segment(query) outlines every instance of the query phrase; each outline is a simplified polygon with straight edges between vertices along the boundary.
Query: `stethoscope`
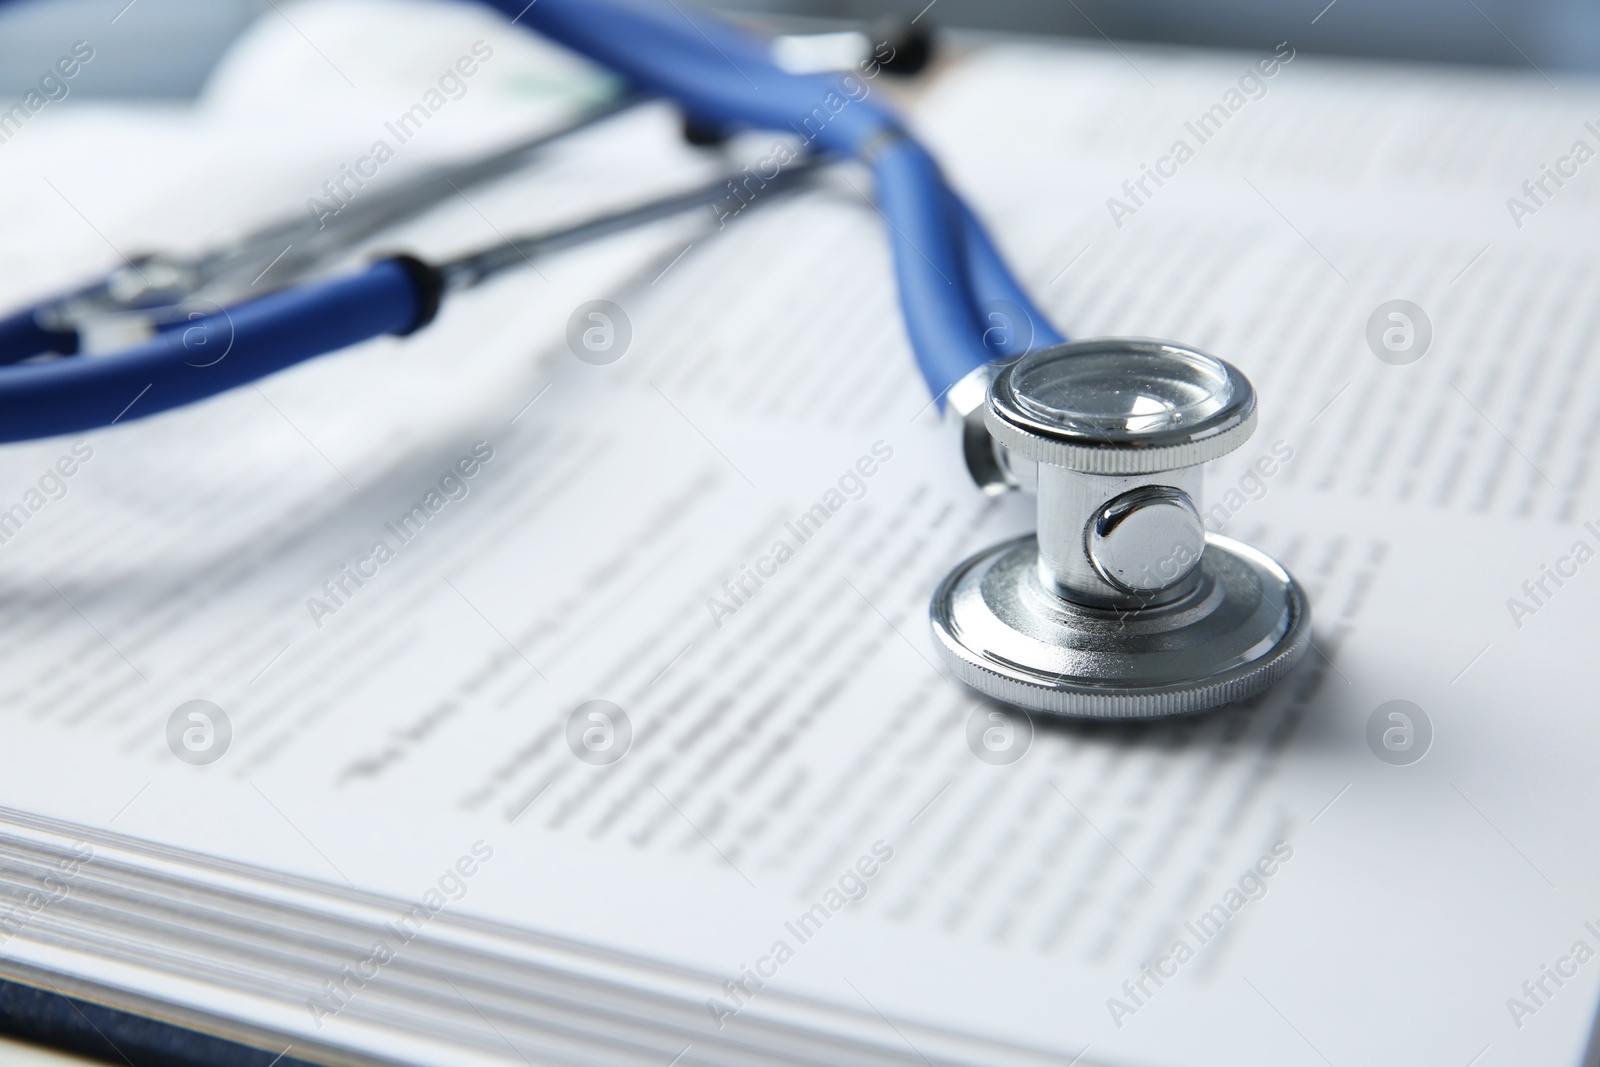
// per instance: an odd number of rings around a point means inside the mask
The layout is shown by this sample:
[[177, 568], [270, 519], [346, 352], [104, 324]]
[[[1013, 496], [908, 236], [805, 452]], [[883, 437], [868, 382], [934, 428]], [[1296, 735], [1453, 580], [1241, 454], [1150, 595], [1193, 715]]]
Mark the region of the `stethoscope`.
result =
[[[1202, 465], [1241, 446], [1256, 426], [1256, 393], [1236, 367], [1196, 349], [1166, 342], [1124, 339], [1065, 342], [1018, 284], [972, 211], [946, 183], [932, 158], [887, 109], [851, 91], [850, 74], [801, 74], [782, 69], [756, 39], [706, 17], [610, 0], [489, 0], [494, 7], [623, 76], [631, 93], [560, 128], [444, 178], [458, 185], [502, 174], [523, 156], [649, 95], [674, 99], [695, 128], [728, 131], [755, 127], [802, 135], [809, 150], [771, 180], [788, 188], [825, 158], [854, 157], [871, 168], [890, 239], [906, 326], [922, 376], [957, 437], [968, 471], [986, 493], [1020, 489], [1037, 493], [1038, 533], [993, 546], [959, 563], [937, 588], [929, 608], [935, 646], [951, 674], [987, 697], [1032, 711], [1092, 718], [1138, 718], [1198, 712], [1260, 694], [1288, 671], [1309, 643], [1310, 608], [1304, 591], [1280, 564], [1250, 547], [1206, 531], [1200, 516]], [[530, 252], [560, 248], [707, 203], [725, 192], [721, 181], [433, 265], [407, 255], [384, 258], [351, 275], [303, 280], [257, 297], [247, 277], [293, 233], [271, 227], [208, 257], [140, 260], [93, 286], [0, 320], [0, 442], [68, 434], [154, 414], [246, 384], [306, 359], [385, 334], [406, 335], [427, 326], [446, 297], [525, 262]], [[425, 176], [370, 200], [331, 237], [306, 235], [296, 261], [267, 263], [283, 277], [307, 274], [312, 263], [438, 195]], [[155, 334], [112, 355], [79, 356], [89, 322], [132, 320]], [[1009, 307], [1029, 328], [993, 330], [986, 308]], [[194, 311], [196, 293], [217, 310]]]

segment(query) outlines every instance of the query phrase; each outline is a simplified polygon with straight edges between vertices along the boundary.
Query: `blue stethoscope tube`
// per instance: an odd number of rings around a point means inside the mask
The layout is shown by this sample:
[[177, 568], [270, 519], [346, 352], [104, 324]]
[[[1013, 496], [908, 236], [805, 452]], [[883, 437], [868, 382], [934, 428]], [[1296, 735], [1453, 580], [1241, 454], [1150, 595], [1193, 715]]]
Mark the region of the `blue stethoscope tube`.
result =
[[404, 259], [387, 259], [353, 276], [294, 287], [236, 306], [225, 314], [201, 318], [167, 331], [136, 347], [104, 357], [78, 357], [0, 369], [0, 440], [15, 441], [79, 431], [154, 414], [240, 386], [304, 360], [381, 335], [408, 333], [431, 317], [419, 276], [429, 268]]
[[[640, 89], [671, 98], [698, 120], [718, 126], [809, 133], [813, 150], [861, 158], [875, 173], [877, 204], [887, 220], [905, 323], [920, 370], [935, 398], [988, 361], [1063, 340], [1022, 290], [972, 211], [947, 185], [931, 155], [903, 131], [893, 113], [845, 91], [844, 76], [794, 75], [775, 67], [755, 40], [713, 20], [610, 0], [484, 0], [556, 41], [607, 66]], [[64, 434], [156, 414], [236, 387], [307, 359], [385, 334], [407, 334], [431, 321], [444, 288], [438, 271], [408, 256], [378, 261], [361, 274], [299, 285], [179, 326], [115, 355], [0, 366], [0, 443]], [[75, 337], [42, 328], [29, 310], [0, 320], [0, 364], [11, 364], [39, 353], [75, 348]], [[994, 331], [989, 309], [1005, 304], [1030, 321]]]

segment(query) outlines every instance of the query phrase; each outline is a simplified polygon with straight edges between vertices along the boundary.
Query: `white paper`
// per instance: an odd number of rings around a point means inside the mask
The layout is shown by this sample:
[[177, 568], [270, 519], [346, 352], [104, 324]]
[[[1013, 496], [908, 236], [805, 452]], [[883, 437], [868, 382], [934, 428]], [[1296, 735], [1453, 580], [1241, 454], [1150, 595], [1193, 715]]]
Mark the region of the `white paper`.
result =
[[[1029, 500], [986, 501], [968, 487], [912, 369], [866, 175], [846, 169], [803, 197], [761, 204], [720, 232], [703, 216], [550, 261], [463, 298], [415, 339], [372, 343], [188, 410], [83, 437], [93, 455], [6, 544], [0, 676], [9, 728], [0, 804], [315, 880], [294, 906], [327, 909], [358, 888], [369, 917], [416, 900], [479, 841], [494, 851], [416, 952], [492, 923], [471, 951], [511, 953], [510, 927], [626, 953], [625, 984], [669, 991], [692, 1062], [740, 1062], [728, 1043], [776, 1044], [796, 1062], [844, 1062], [763, 1030], [786, 1022], [852, 1038], [863, 1061], [1131, 1063], [1578, 1063], [1595, 1009], [1595, 965], [1527, 993], [1580, 940], [1600, 948], [1593, 841], [1591, 583], [1584, 565], [1532, 603], [1525, 589], [1600, 524], [1592, 481], [1591, 178], [1585, 173], [1516, 229], [1503, 202], [1600, 116], [1600, 93], [1506, 76], [1384, 72], [1297, 56], [1120, 229], [1104, 204], [1261, 58], [994, 46], [944, 72], [917, 105], [917, 121], [1050, 312], [1071, 332], [1177, 336], [1239, 363], [1261, 392], [1262, 429], [1208, 481], [1211, 524], [1279, 556], [1313, 594], [1316, 646], [1296, 673], [1260, 701], [1197, 719], [1137, 728], [1036, 723], [1028, 755], [1010, 767], [985, 765], [967, 748], [967, 720], [989, 709], [934, 669], [924, 612], [934, 583], [964, 555], [1031, 525]], [[61, 943], [84, 913], [52, 905], [4, 947], [13, 959], [248, 1019], [269, 1031], [426, 1062], [439, 1056], [394, 1036], [401, 970], [387, 968], [331, 1019], [311, 1007], [337, 953], [248, 997], [170, 961], [160, 977]], [[708, 161], [673, 143], [672, 117], [652, 112], [609, 141], [411, 231], [426, 250], [491, 239], [503, 212], [703, 174]], [[421, 964], [403, 973], [429, 990], [421, 1016], [460, 1054], [514, 1060], [512, 1046]], [[174, 759], [164, 730], [175, 707], [194, 698], [222, 705], [235, 732], [224, 758], [202, 769]], [[1392, 367], [1367, 348], [1366, 319], [1391, 298], [1424, 306], [1436, 335], [1420, 363]], [[634, 338], [619, 363], [580, 363], [564, 338], [573, 308], [601, 297], [624, 307]], [[1391, 767], [1367, 748], [1368, 716], [1395, 698], [1422, 706], [1435, 736], [1423, 761]], [[633, 747], [611, 767], [584, 764], [566, 741], [567, 716], [593, 698], [626, 710]], [[6, 449], [0, 502], [21, 501], [72, 440]], [[533, 999], [498, 1019], [536, 1059], [584, 1055], [541, 1043]], [[793, 953], [741, 1011], [727, 987], [782, 943]], [[1195, 951], [1162, 986], [1140, 974], [1182, 938]], [[360, 585], [340, 576], [383, 540], [393, 555]], [[433, 491], [445, 501], [404, 540], [393, 526]], [[817, 530], [792, 526], [833, 491], [839, 502]], [[836, 914], [826, 903], [845, 877], [865, 893]], [[802, 941], [792, 924], [820, 902], [829, 918]], [[273, 880], [232, 875], [266, 898]], [[476, 473], [441, 484], [465, 456]]]

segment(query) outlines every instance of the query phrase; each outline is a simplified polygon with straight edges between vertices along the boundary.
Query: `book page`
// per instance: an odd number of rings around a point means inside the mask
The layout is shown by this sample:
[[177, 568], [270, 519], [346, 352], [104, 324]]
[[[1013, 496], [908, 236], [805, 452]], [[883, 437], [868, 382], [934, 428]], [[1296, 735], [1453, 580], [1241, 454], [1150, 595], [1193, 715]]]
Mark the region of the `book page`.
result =
[[[1169, 180], [1132, 203], [1131, 184], [1263, 58], [992, 45], [942, 70], [913, 116], [1057, 322], [1073, 334], [1171, 335], [1235, 361], [1261, 392], [1261, 430], [1208, 475], [1207, 525], [1277, 555], [1313, 596], [1315, 648], [1264, 698], [1194, 719], [1115, 727], [1008, 716], [938, 672], [925, 620], [933, 585], [966, 554], [1032, 528], [1030, 499], [987, 500], [971, 488], [912, 367], [866, 173], [841, 167], [808, 193], [761, 201], [720, 230], [709, 212], [561, 256], [462, 297], [413, 339], [376, 341], [178, 413], [0, 453], [0, 491], [26, 511], [4, 542], [5, 807], [305, 879], [283, 926], [358, 892], [373, 930], [474, 861], [405, 965], [327, 999], [355, 943], [272, 974], [226, 923], [196, 929], [188, 957], [131, 922], [119, 957], [93, 946], [93, 908], [43, 907], [4, 946], [19, 964], [148, 991], [299, 1039], [405, 1058], [401, 1004], [484, 1063], [526, 1047], [561, 1063], [531, 995], [483, 1011], [423, 963], [472, 925], [475, 953], [511, 953], [512, 930], [626, 954], [634, 984], [670, 984], [691, 1063], [808, 1020], [884, 1062], [1282, 1063], [1579, 1062], [1596, 1002], [1592, 837], [1590, 590], [1575, 543], [1600, 544], [1587, 459], [1593, 416], [1586, 186], [1576, 181], [1515, 227], [1503, 201], [1569, 147], [1600, 95], [1506, 76], [1389, 73], [1300, 57], [1284, 62]], [[695, 179], [715, 164], [678, 143], [664, 109], [406, 231], [425, 255], [489, 239], [545, 206]], [[1424, 309], [1432, 336], [1418, 359], [1368, 344], [1368, 320], [1392, 299]], [[1396, 763], [1379, 711], [1405, 700], [1422, 755]], [[228, 735], [190, 738], [189, 701], [220, 709]], [[269, 901], [275, 876], [229, 871], [230, 891]], [[230, 954], [257, 961], [222, 984], [195, 961]], [[600, 353], [581, 342], [598, 299], [613, 328]], [[792, 1062], [846, 1062], [841, 1052], [794, 1047]], [[89, 858], [79, 900], [111, 891]], [[1005, 759], [970, 738], [1008, 731]]]

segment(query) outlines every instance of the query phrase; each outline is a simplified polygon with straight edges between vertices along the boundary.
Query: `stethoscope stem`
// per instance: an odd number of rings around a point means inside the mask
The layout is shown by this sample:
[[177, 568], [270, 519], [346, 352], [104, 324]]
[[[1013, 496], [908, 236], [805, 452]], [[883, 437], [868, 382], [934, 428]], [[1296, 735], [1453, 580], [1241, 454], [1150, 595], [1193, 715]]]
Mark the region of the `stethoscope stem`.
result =
[[[729, 189], [742, 172], [724, 175], [708, 183], [619, 210], [606, 212], [555, 229], [511, 238], [439, 265], [445, 294], [471, 288], [505, 272], [529, 265], [533, 256], [558, 252], [700, 208], [712, 208], [736, 195]], [[825, 157], [806, 156], [788, 165], [767, 181], [762, 190], [762, 198], [799, 189], [829, 160]]]
[[[333, 217], [317, 219], [302, 213], [262, 225], [212, 250], [195, 255], [158, 253], [137, 257], [100, 280], [64, 297], [37, 305], [28, 312], [39, 331], [17, 334], [17, 345], [0, 345], [0, 363], [50, 351], [71, 354], [83, 347], [74, 335], [91, 333], [109, 320], [143, 319], [154, 327], [184, 318], [184, 305], [200, 299], [217, 308], [260, 296], [309, 277], [370, 238], [472, 188], [516, 172], [540, 151], [645, 102], [646, 95], [628, 91], [586, 108], [567, 121], [466, 162], [434, 168], [375, 189], [343, 205]], [[25, 337], [35, 350], [20, 347]]]

